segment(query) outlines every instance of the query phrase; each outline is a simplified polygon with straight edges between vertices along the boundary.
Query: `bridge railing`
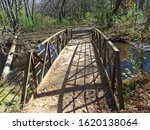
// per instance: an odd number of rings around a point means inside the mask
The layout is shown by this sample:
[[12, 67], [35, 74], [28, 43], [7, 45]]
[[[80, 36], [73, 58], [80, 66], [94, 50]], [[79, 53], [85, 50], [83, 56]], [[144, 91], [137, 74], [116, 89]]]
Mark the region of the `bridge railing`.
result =
[[33, 50], [32, 50], [28, 53], [27, 60], [27, 66], [25, 72], [25, 81], [23, 87], [21, 99], [22, 106], [23, 105], [31, 98], [31, 95], [36, 94], [37, 88], [37, 87], [41, 82], [44, 77], [53, 63], [55, 59], [56, 59], [60, 52], [67, 44], [71, 38], [71, 29], [67, 29], [60, 31], [47, 39], [40, 44], [39, 44], [37, 49]]
[[124, 101], [122, 89], [122, 84], [121, 71], [120, 60], [120, 56], [119, 51], [109, 39], [99, 30], [95, 28], [92, 31], [92, 39], [94, 42], [98, 53], [105, 69], [106, 74], [106, 78], [110, 88], [114, 94], [116, 89], [117, 90], [117, 94], [119, 106], [120, 109], [124, 109]]

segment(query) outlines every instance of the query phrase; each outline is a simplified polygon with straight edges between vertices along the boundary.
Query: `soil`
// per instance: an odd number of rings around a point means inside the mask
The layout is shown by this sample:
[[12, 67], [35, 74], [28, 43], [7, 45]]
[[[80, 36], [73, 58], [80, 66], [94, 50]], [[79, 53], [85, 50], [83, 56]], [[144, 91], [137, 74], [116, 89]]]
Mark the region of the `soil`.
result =
[[150, 113], [150, 76], [145, 76], [147, 77], [138, 77], [134, 78], [127, 83], [124, 84], [124, 89], [130, 88], [129, 89], [128, 94], [125, 93], [125, 101], [126, 107], [125, 111], [122, 112], [127, 112], [144, 113]]

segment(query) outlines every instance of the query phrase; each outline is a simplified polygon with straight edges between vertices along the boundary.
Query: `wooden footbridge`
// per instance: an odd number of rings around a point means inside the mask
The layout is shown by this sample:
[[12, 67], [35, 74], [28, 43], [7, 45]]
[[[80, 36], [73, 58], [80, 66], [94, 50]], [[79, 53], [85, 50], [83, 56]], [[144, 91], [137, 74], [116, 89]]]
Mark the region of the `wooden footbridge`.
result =
[[106, 112], [111, 110], [115, 110], [124, 109], [124, 102], [122, 90], [122, 83], [119, 51], [112, 42], [108, 40], [106, 36], [98, 29], [93, 27], [88, 27], [84, 28], [69, 28], [61, 31], [55, 34], [44, 41], [34, 50], [31, 50], [28, 55], [27, 66], [25, 73], [25, 82], [23, 88], [21, 101], [24, 107], [23, 106], [22, 112], [59, 112], [57, 113], [66, 112], [68, 113], [73, 112]]

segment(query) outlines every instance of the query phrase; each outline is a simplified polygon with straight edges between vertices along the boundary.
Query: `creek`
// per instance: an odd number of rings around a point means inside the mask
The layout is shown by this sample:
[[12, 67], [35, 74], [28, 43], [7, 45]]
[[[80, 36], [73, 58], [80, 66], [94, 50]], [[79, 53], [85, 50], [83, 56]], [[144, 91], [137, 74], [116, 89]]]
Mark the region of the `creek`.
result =
[[142, 74], [149, 73], [150, 71], [150, 44], [146, 44], [141, 46], [136, 43], [130, 44], [123, 43], [117, 42], [118, 43], [114, 43], [117, 48], [119, 49], [120, 53], [121, 66], [122, 74], [123, 79], [126, 79], [132, 76], [137, 75], [138, 68], [134, 66], [138, 65], [136, 66], [138, 66], [140, 71]]

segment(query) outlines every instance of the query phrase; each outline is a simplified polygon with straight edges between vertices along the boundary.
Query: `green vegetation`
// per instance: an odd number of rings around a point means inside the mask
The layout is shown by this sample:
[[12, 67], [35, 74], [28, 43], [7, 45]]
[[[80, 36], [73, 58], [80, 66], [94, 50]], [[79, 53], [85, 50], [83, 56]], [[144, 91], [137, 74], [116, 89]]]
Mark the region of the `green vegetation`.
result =
[[79, 25], [77, 24], [82, 25], [91, 24], [95, 22], [95, 20], [92, 14], [88, 12], [85, 15], [85, 19], [82, 19], [79, 23], [77, 19], [67, 18], [69, 19], [65, 18], [67, 19], [64, 18], [60, 20], [51, 18], [48, 16], [43, 16], [39, 13], [36, 13], [34, 18], [34, 22], [33, 24], [32, 20], [27, 18], [24, 14], [23, 12], [21, 16], [20, 17], [20, 24], [22, 29], [27, 30], [33, 31], [49, 28], [57, 28], [65, 26], [70, 26]]
[[[53, 33], [52, 29], [57, 28], [63, 28], [67, 26], [88, 25], [93, 24], [97, 26], [107, 35], [111, 38], [112, 36], [116, 36], [123, 37], [127, 36], [127, 42], [131, 43], [132, 42], [136, 43], [141, 46], [145, 43], [149, 43], [149, 37], [150, 15], [150, 1], [138, 0], [77, 0], [55, 0], [55, 2], [50, 0], [10, 0], [0, 0], [0, 32], [2, 36], [0, 40], [0, 55], [3, 51], [11, 48], [5, 48], [8, 40], [9, 42], [9, 35], [15, 34], [19, 30], [21, 35], [21, 33], [34, 32], [40, 32], [44, 30], [49, 30]], [[126, 87], [124, 87], [124, 95], [126, 99], [130, 98], [135, 96], [135, 89], [131, 88], [134, 86], [138, 87], [139, 82], [137, 82], [132, 86], [131, 80], [135, 81], [134, 77], [144, 77], [150, 74], [150, 72], [143, 72], [143, 61], [147, 59], [143, 50], [139, 50], [139, 48], [133, 44], [137, 50], [129, 55], [130, 59], [129, 60], [132, 64], [135, 72], [134, 76], [130, 69], [126, 68], [123, 74], [128, 78]], [[22, 84], [19, 84], [18, 81], [23, 83], [22, 79], [20, 80], [16, 74], [16, 76], [18, 79], [12, 82], [11, 80], [4, 84], [0, 83], [0, 112], [3, 111], [7, 112], [16, 111], [19, 109], [20, 95], [20, 91], [17, 89], [20, 89]], [[125, 105], [128, 110], [133, 110], [136, 106], [129, 102]], [[27, 90], [33, 94], [34, 88]], [[21, 38], [21, 45], [24, 45]], [[28, 100], [30, 98], [31, 94], [29, 94]], [[144, 81], [140, 78], [139, 81]], [[26, 44], [31, 44], [31, 41], [28, 43]], [[17, 48], [21, 48], [19, 45]], [[138, 57], [138, 62], [136, 61]]]
[[6, 84], [0, 83], [0, 112], [14, 112], [19, 110], [20, 108], [20, 87], [18, 85], [14, 84], [4, 83]]
[[[26, 1], [26, 0], [23, 2], [19, 4], [18, 7], [14, 5], [14, 11], [10, 14], [8, 15], [7, 11], [4, 4], [0, 3], [4, 6], [1, 6], [0, 17], [0, 22], [2, 26], [8, 22], [11, 26], [15, 28], [15, 25], [17, 29], [19, 24], [20, 28], [22, 28], [26, 30], [36, 30], [48, 28], [52, 28], [62, 26], [67, 26], [79, 24], [86, 24], [95, 23], [99, 25], [100, 27], [104, 26], [113, 27], [118, 26], [121, 28], [128, 29], [124, 31], [129, 31], [135, 39], [142, 39], [144, 35], [143, 34], [145, 33], [143, 27], [148, 29], [149, 23], [148, 25], [149, 15], [148, 17], [149, 9], [149, 3], [144, 1], [140, 3], [137, 2], [132, 0], [128, 1], [116, 0], [117, 1], [105, 0], [79, 0], [79, 1], [75, 3], [71, 0], [67, 2], [68, 1], [62, 0], [63, 1], [55, 0], [59, 2], [54, 3], [50, 1], [44, 0], [37, 4], [35, 4], [36, 0], [32, 2]], [[20, 8], [19, 13], [15, 13], [16, 8]], [[30, 10], [29, 6], [31, 5], [33, 6]], [[133, 27], [131, 28], [129, 29], [129, 27]], [[20, 7], [23, 6], [24, 8]], [[1, 0], [4, 1], [6, 0]]]

